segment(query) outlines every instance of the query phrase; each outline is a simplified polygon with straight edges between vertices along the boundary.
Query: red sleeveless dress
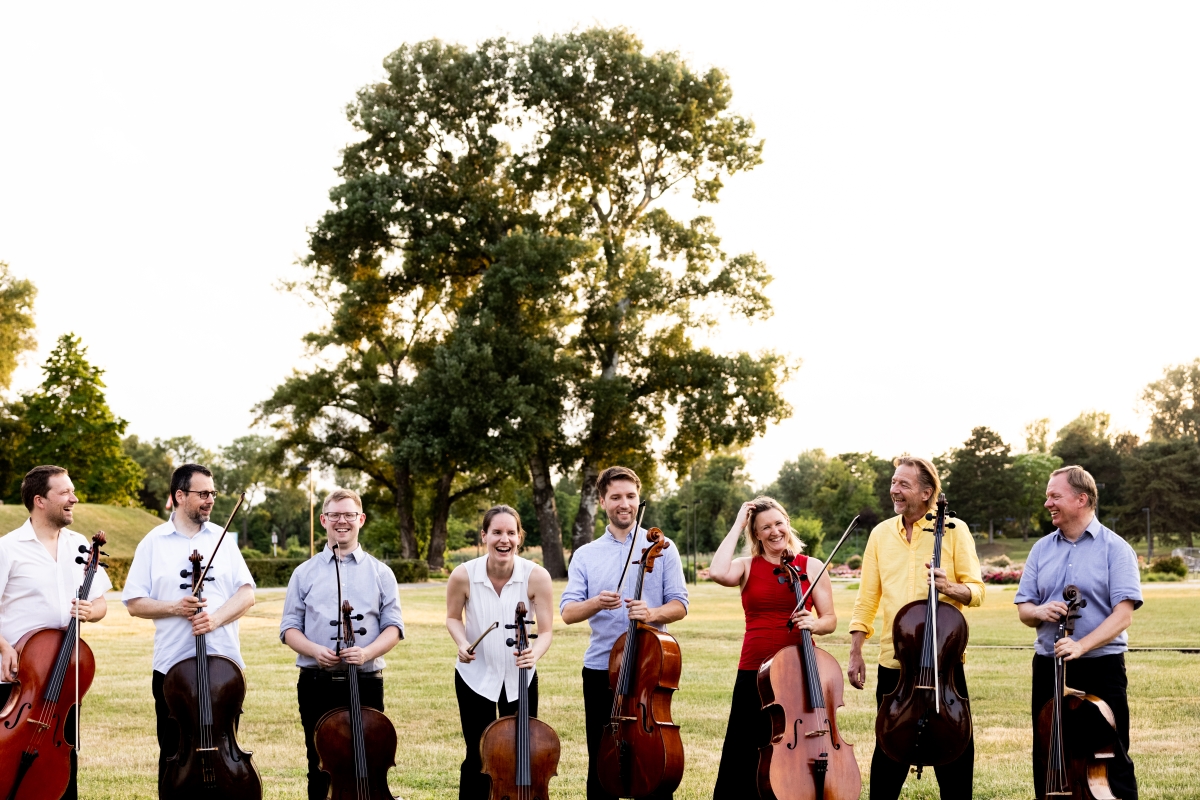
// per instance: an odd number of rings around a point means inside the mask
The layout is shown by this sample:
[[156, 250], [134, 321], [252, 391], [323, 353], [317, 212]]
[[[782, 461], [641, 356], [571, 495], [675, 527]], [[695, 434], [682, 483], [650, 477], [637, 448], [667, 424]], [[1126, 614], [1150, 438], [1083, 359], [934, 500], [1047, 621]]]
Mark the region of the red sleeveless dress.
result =
[[[787, 624], [796, 605], [796, 599], [792, 588], [778, 582], [778, 576], [773, 573], [775, 566], [761, 556], [755, 556], [750, 563], [750, 574], [740, 596], [747, 623], [738, 670], [756, 670], [783, 647], [800, 643], [801, 639], [799, 629], [789, 630]], [[802, 592], [807, 591], [810, 585], [807, 576], [808, 556], [798, 555], [794, 563], [804, 578], [801, 582]], [[814, 606], [811, 595], [805, 606], [810, 612]]]

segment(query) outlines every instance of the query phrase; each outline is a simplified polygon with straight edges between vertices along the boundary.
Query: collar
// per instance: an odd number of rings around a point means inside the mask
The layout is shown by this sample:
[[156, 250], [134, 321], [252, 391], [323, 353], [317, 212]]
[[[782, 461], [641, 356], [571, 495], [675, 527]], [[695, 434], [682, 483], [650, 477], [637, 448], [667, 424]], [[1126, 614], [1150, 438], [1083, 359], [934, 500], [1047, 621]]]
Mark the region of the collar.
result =
[[28, 541], [36, 538], [36, 534], [33, 528], [31, 518], [27, 518], [22, 526], [15, 531], [15, 538], [20, 541]]
[[[176, 530], [175, 524], [175, 512], [172, 512], [167, 522], [159, 526], [157, 530], [160, 536], [165, 536], [177, 533], [181, 536], [184, 536]], [[200, 530], [197, 534], [208, 532], [212, 532], [212, 525], [211, 520], [202, 524]]]
[[[904, 526], [904, 519], [903, 515], [898, 515], [891, 519], [894, 521], [894, 529], [899, 536], [907, 541], [907, 535]], [[915, 539], [919, 532], [924, 531], [926, 524], [934, 525], [923, 517], [913, 524], [913, 538]], [[947, 522], [952, 518], [947, 517]], [[933, 531], [932, 526], [929, 531]]]
[[[1077, 542], [1083, 539], [1085, 534], [1091, 536], [1094, 540], [1099, 536], [1103, 529], [1103, 525], [1099, 521], [1094, 513], [1092, 519], [1079, 538], [1073, 541]], [[1056, 534], [1059, 540], [1068, 542], [1072, 542], [1066, 538], [1061, 529], [1056, 529]]]
[[[348, 554], [353, 557], [353, 559], [357, 564], [366, 555], [360, 542], [355, 549]], [[322, 559], [330, 563], [333, 559], [334, 553], [327, 542], [321, 553]]]
[[[610, 529], [606, 524], [604, 536], [608, 537], [610, 540], [622, 546], [629, 546], [629, 536], [623, 541], [616, 539], [615, 534], [614, 536]], [[642, 536], [644, 538], [645, 532], [649, 529], [638, 527], [633, 530], [631, 530], [630, 535]]]

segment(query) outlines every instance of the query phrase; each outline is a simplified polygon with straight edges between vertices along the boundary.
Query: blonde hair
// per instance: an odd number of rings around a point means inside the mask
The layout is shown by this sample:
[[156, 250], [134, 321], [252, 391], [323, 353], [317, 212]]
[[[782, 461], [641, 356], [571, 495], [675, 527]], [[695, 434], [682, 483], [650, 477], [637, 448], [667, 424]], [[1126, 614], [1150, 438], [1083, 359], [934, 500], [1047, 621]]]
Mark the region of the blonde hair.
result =
[[763, 544], [756, 535], [755, 524], [758, 514], [770, 510], [775, 510], [781, 513], [788, 528], [790, 537], [789, 544], [793, 554], [799, 554], [803, 549], [804, 545], [790, 525], [790, 517], [780, 503], [772, 498], [764, 496], [760, 496], [751, 501], [751, 507], [746, 534], [752, 556], [763, 556], [765, 549]]
[[928, 503], [928, 508], [933, 508], [941, 491], [941, 482], [936, 468], [929, 460], [919, 457], [911, 456], [906, 454], [893, 459], [893, 467], [908, 466], [915, 468], [919, 473], [918, 478], [921, 486], [932, 490]]
[[1077, 465], [1069, 465], [1056, 470], [1051, 473], [1051, 477], [1062, 474], [1066, 474], [1068, 483], [1076, 494], [1086, 494], [1088, 503], [1088, 508], [1094, 511], [1098, 503], [1098, 490], [1097, 485], [1092, 475], [1082, 467]]
[[360, 495], [356, 491], [342, 488], [336, 488], [326, 496], [322, 505], [322, 512], [323, 514], [331, 503], [335, 503], [347, 499], [354, 501], [361, 513], [363, 507]]

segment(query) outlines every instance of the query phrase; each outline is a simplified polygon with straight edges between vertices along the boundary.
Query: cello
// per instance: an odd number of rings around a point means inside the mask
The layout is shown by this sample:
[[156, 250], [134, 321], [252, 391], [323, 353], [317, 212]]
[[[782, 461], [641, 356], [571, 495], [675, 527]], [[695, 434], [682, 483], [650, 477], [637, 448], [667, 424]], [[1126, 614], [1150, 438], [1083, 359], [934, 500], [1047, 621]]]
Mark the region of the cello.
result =
[[[759, 795], [767, 800], [857, 800], [861, 793], [861, 774], [851, 745], [842, 738], [836, 722], [836, 709], [843, 706], [843, 678], [839, 662], [823, 649], [815, 647], [810, 630], [801, 629], [801, 643], [784, 647], [759, 667], [758, 687], [763, 706], [770, 719], [771, 735], [769, 743], [760, 749], [758, 776]], [[791, 552], [786, 550], [776, 571], [780, 582], [793, 590], [798, 608], [804, 607], [809, 598], [801, 586], [809, 577], [798, 571]], [[842, 541], [854, 527], [853, 522]]]
[[[347, 664], [350, 702], [347, 708], [336, 708], [324, 714], [314, 727], [313, 742], [320, 759], [320, 768], [331, 776], [332, 800], [393, 800], [387, 781], [387, 773], [395, 764], [397, 737], [395, 728], [385, 714], [373, 708], [362, 707], [358, 679], [358, 665]], [[354, 610], [347, 599], [340, 602], [341, 618], [329, 624], [338, 627], [336, 651], [340, 654], [342, 647], [355, 647], [355, 635], [366, 635], [366, 628], [354, 629], [354, 622], [364, 619], [363, 614], [353, 615]], [[335, 567], [338, 577], [338, 595], [341, 600], [340, 558], [337, 543], [333, 543]]]
[[937, 499], [937, 514], [926, 514], [926, 520], [935, 521], [933, 550], [930, 561], [930, 584], [927, 598], [908, 603], [897, 612], [893, 625], [893, 642], [901, 673], [896, 689], [884, 697], [876, 718], [876, 737], [884, 754], [897, 763], [914, 765], [919, 779], [924, 766], [938, 766], [952, 762], [963, 753], [972, 736], [972, 719], [968, 701], [955, 686], [954, 665], [961, 662], [968, 640], [968, 627], [962, 612], [954, 606], [940, 602], [932, 571], [941, 567], [941, 553], [945, 527], [954, 528], [954, 522], [947, 523], [947, 501], [943, 493]]
[[[223, 655], [208, 655], [205, 634], [195, 635], [196, 656], [185, 659], [171, 667], [164, 678], [163, 691], [170, 716], [178, 725], [180, 738], [177, 752], [166, 760], [166, 769], [160, 787], [160, 795], [182, 800], [211, 800], [219, 795], [224, 800], [262, 800], [261, 779], [248, 751], [243, 751], [235, 739], [246, 690], [245, 676], [237, 662]], [[233, 519], [245, 498], [244, 493], [233, 511], [206, 567], [202, 568], [203, 556], [195, 549], [189, 558], [191, 569], [181, 571], [180, 576], [192, 580], [179, 586], [190, 590], [197, 599], [203, 599], [204, 582], [213, 580], [208, 573]]]
[[[550, 778], [556, 775], [560, 752], [560, 741], [554, 729], [546, 723], [529, 715], [527, 668], [521, 667], [518, 674], [518, 706], [516, 715], [503, 717], [490, 723], [481, 736], [480, 751], [483, 772], [491, 778], [489, 800], [545, 800], [549, 797], [548, 785]], [[507, 645], [522, 653], [529, 648], [529, 639], [538, 635], [527, 633], [526, 607], [522, 601], [517, 603], [514, 624], [504, 626], [514, 631], [514, 637], [507, 640]]]
[[[79, 699], [88, 691], [94, 677], [95, 663], [90, 647], [78, 636], [79, 620], [73, 615], [65, 630], [43, 629], [27, 633], [13, 647], [19, 653], [18, 673], [8, 700], [0, 711], [0, 785], [5, 792], [5, 800], [59, 800], [70, 781], [70, 752], [79, 744], [68, 740], [69, 723], [77, 720]], [[102, 530], [93, 536], [91, 548], [80, 544], [80, 555], [75, 562], [85, 564], [84, 580], [77, 593], [78, 600], [88, 598], [97, 568], [107, 566], [98, 561], [107, 536]]]
[[[1044, 768], [1045, 786], [1036, 788], [1039, 798], [1068, 797], [1078, 800], [1117, 800], [1108, 783], [1107, 762], [1125, 753], [1118, 737], [1115, 718], [1111, 708], [1100, 698], [1066, 687], [1065, 666], [1062, 657], [1054, 657], [1054, 695], [1040, 710], [1035, 731], [1035, 752]], [[1086, 602], [1075, 585], [1067, 585], [1062, 595], [1067, 604], [1067, 613], [1059, 622], [1054, 641], [1073, 635], [1075, 622]]]
[[[599, 778], [604, 791], [622, 798], [643, 797], [659, 792], [671, 793], [679, 786], [684, 768], [684, 754], [679, 728], [671, 719], [670, 708], [672, 693], [677, 690], [681, 669], [681, 656], [678, 643], [669, 633], [635, 620], [630, 620], [627, 631], [618, 638], [610, 654], [609, 676], [614, 695], [610, 724], [605, 727], [599, 754]], [[636, 581], [634, 599], [641, 599], [645, 575], [653, 571], [654, 562], [670, 544], [657, 527], [645, 532], [650, 546], [643, 549]], [[632, 529], [631, 551], [636, 544], [640, 524]]]

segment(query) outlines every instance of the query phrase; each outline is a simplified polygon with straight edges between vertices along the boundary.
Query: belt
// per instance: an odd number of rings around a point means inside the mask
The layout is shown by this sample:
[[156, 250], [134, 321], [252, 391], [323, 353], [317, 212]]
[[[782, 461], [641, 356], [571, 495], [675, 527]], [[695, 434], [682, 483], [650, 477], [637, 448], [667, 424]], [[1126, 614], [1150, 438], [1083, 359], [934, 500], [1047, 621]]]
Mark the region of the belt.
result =
[[[333, 671], [309, 667], [301, 667], [300, 671], [302, 675], [307, 675], [327, 680], [338, 681], [344, 681], [348, 679], [348, 671]], [[382, 679], [382, 670], [367, 672], [359, 671], [358, 677], [368, 679]]]

